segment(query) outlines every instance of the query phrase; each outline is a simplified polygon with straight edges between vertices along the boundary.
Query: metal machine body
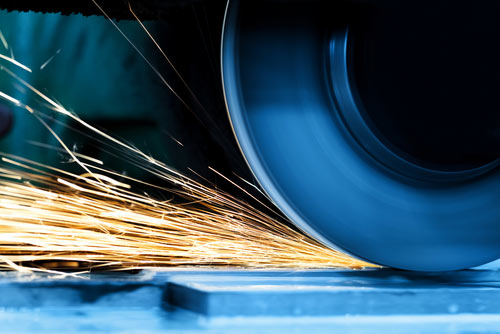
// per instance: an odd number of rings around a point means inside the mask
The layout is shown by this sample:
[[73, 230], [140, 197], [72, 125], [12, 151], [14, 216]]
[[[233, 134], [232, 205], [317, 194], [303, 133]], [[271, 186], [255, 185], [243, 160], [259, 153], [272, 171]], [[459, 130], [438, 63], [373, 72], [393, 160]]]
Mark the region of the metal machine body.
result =
[[[498, 141], [495, 136], [483, 137], [487, 133], [498, 133], [497, 128], [491, 130], [486, 122], [498, 118], [499, 107], [493, 90], [498, 79], [498, 68], [493, 61], [485, 67], [475, 62], [490, 61], [489, 54], [498, 54], [495, 44], [463, 52], [453, 34], [457, 22], [478, 33], [494, 38], [498, 32], [498, 24], [477, 25], [479, 21], [490, 22], [489, 12], [499, 11], [496, 5], [473, 10], [461, 2], [440, 1], [436, 3], [400, 4], [391, 1], [373, 2], [326, 3], [319, 1], [295, 1], [285, 4], [281, 1], [230, 1], [227, 11], [222, 52], [223, 79], [230, 118], [242, 151], [261, 186], [297, 226], [325, 244], [366, 260], [395, 268], [425, 271], [436, 271], [462, 269], [492, 261], [500, 256], [500, 185]], [[406, 39], [415, 45], [415, 50], [424, 49], [437, 55], [426, 59], [414, 59], [418, 54], [401, 54], [400, 59], [380, 62], [385, 66], [379, 70], [376, 56], [386, 50], [383, 60], [404, 46]], [[435, 15], [427, 20], [433, 35], [419, 37], [419, 28], [401, 23], [406, 19], [413, 23], [425, 18], [429, 8], [437, 8]], [[465, 95], [460, 95], [452, 75], [442, 69], [449, 63], [460, 62]], [[428, 86], [416, 86], [420, 79], [412, 66], [426, 72]], [[392, 89], [393, 95], [384, 100], [381, 87]], [[397, 73], [408, 68], [408, 75], [397, 83]], [[377, 34], [388, 34], [389, 28], [396, 32], [390, 39]], [[432, 80], [442, 80], [447, 86], [432, 85]], [[402, 93], [420, 100], [401, 98]], [[399, 90], [398, 86], [408, 86], [407, 91]], [[439, 58], [442, 47], [447, 54]], [[400, 100], [400, 104], [393, 106], [393, 100]], [[413, 108], [414, 103], [425, 108]], [[474, 66], [478, 72], [467, 69]], [[440, 45], [439, 41], [452, 42]]]

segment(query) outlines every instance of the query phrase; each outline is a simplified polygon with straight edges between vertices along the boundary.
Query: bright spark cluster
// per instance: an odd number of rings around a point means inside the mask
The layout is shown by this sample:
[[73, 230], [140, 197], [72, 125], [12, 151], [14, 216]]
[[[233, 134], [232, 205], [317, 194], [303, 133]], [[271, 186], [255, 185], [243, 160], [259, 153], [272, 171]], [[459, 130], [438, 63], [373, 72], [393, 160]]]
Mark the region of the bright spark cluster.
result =
[[0, 259], [4, 267], [20, 270], [37, 264], [46, 267], [122, 269], [176, 266], [228, 266], [262, 268], [266, 267], [313, 268], [338, 267], [362, 267], [366, 264], [325, 247], [297, 231], [223, 192], [207, 187], [187, 178], [176, 177], [177, 184], [175, 189], [163, 189], [182, 195], [188, 202], [182, 204], [156, 200], [144, 195], [134, 193], [129, 185], [100, 174], [86, 175], [76, 175], [18, 157], [3, 156], [0, 171]]

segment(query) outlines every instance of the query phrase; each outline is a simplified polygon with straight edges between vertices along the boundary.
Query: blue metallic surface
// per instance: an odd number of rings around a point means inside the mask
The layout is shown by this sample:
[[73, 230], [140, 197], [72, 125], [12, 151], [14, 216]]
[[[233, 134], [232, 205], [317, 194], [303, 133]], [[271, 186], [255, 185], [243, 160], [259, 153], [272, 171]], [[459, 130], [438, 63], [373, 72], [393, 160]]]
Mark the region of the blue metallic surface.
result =
[[318, 270], [300, 271], [272, 270], [187, 270], [143, 271], [136, 274], [118, 273], [83, 275], [78, 278], [61, 278], [56, 275], [4, 272], [0, 274], [0, 332], [7, 333], [281, 333], [497, 333], [500, 326], [499, 270], [497, 266], [458, 272], [434, 274], [409, 273], [387, 269], [354, 271], [348, 270]]
[[[223, 76], [227, 104], [234, 131], [249, 165], [263, 188], [288, 217], [301, 229], [326, 244], [372, 262], [397, 268], [426, 271], [451, 270], [470, 267], [491, 261], [500, 256], [500, 173], [496, 170], [472, 179], [451, 183], [435, 183], [407, 177], [405, 171], [395, 172], [367, 153], [366, 145], [359, 145], [346, 126], [338, 108], [347, 96], [329, 85], [329, 69], [331, 37], [335, 32], [327, 29], [312, 6], [288, 5], [284, 7], [270, 2], [263, 8], [252, 2], [230, 1], [225, 25], [222, 55]], [[332, 78], [340, 74], [333, 69]]]

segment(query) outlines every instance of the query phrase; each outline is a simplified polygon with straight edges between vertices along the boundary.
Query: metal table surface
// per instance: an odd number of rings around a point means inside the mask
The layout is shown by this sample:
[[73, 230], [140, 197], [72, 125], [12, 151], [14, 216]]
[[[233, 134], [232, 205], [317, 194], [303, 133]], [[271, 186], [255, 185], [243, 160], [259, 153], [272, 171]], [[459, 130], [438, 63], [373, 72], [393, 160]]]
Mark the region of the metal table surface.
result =
[[299, 271], [277, 270], [216, 270], [194, 269], [150, 271], [146, 270], [138, 273], [118, 273], [94, 274], [78, 278], [39, 274], [4, 272], [0, 274], [0, 333], [263, 333], [367, 333], [385, 333], [389, 331], [401, 333], [500, 333], [500, 270], [498, 264], [492, 264], [466, 271], [441, 273], [413, 273], [387, 269], [369, 270], [317, 270]]

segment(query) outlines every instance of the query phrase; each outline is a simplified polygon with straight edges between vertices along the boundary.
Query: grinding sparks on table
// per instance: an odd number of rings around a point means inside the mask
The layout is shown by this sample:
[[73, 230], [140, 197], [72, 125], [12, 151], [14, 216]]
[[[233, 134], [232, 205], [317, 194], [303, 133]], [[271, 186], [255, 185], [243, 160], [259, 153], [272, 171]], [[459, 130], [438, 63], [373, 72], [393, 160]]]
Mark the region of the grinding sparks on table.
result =
[[123, 269], [174, 266], [229, 266], [259, 268], [297, 268], [362, 267], [366, 264], [327, 248], [276, 220], [225, 194], [185, 178], [178, 180], [176, 192], [191, 201], [183, 204], [156, 200], [144, 195], [134, 193], [129, 185], [98, 174], [85, 176], [72, 174], [17, 157], [3, 156], [0, 171], [0, 258], [4, 267], [18, 270], [28, 265], [58, 264], [62, 267], [89, 269]]
[[[86, 133], [98, 139], [101, 145], [114, 148], [121, 158], [151, 174], [167, 186], [154, 185], [108, 169], [102, 161], [70, 150], [46, 121], [47, 114], [0, 91], [0, 98], [14, 105], [21, 112], [29, 112], [43, 125], [60, 144], [60, 148], [41, 143], [34, 143], [43, 148], [64, 152], [83, 170], [81, 174], [5, 153], [1, 154], [0, 173], [0, 266], [7, 269], [22, 270], [47, 270], [51, 268], [79, 270], [102, 269], [120, 270], [172, 266], [227, 266], [257, 268], [315, 268], [338, 267], [360, 268], [370, 265], [328, 248], [290, 227], [285, 218], [272, 217], [230, 194], [194, 180], [162, 163], [133, 146], [117, 139], [87, 123], [5, 67], [0, 66], [0, 70], [11, 76], [14, 81], [42, 100], [44, 108], [68, 118], [80, 125]], [[136, 186], [146, 187], [173, 196], [171, 200], [155, 199], [143, 191], [138, 191]], [[239, 188], [271, 212], [275, 210]], [[237, 187], [235, 182], [212, 169], [216, 173]]]

